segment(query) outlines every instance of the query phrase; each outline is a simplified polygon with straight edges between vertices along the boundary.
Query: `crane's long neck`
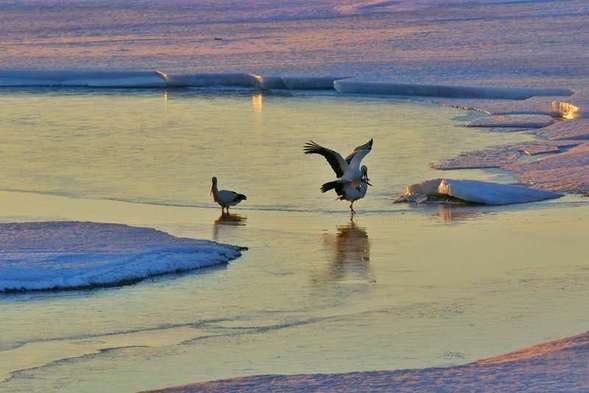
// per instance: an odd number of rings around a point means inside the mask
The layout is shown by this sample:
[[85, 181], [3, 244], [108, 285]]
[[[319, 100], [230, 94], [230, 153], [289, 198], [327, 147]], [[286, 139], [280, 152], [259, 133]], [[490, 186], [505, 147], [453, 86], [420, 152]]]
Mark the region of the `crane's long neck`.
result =
[[217, 183], [213, 181], [211, 189], [211, 194], [212, 194], [215, 201], [219, 200], [218, 199], [218, 190]]

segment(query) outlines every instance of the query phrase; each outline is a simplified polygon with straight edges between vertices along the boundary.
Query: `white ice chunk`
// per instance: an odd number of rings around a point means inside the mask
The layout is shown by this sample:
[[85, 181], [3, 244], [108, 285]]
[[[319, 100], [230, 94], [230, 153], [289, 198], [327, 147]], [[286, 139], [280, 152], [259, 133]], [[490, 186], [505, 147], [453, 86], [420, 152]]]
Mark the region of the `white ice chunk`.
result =
[[540, 190], [518, 185], [511, 185], [471, 180], [435, 179], [408, 186], [404, 193], [394, 202], [415, 202], [420, 203], [435, 200], [451, 199], [469, 203], [492, 205], [501, 205], [523, 203], [559, 198], [563, 195], [553, 192]]

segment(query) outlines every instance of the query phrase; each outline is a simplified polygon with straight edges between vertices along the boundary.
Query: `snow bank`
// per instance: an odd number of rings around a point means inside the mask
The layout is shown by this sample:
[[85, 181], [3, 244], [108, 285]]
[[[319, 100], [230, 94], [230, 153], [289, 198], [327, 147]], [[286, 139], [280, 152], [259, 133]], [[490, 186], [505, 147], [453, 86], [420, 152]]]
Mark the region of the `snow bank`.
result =
[[153, 276], [196, 269], [221, 264], [225, 264], [241, 255], [238, 247], [220, 244], [209, 241], [180, 238], [153, 229], [132, 227], [124, 225], [92, 223], [88, 222], [40, 222], [38, 223], [20, 223], [0, 224], [0, 292], [15, 291], [61, 289], [128, 284]]
[[558, 198], [563, 195], [553, 192], [535, 189], [517, 185], [508, 185], [488, 182], [469, 180], [435, 179], [409, 186], [401, 196], [395, 200], [395, 203], [406, 202], [411, 202], [422, 203], [434, 200], [453, 200], [461, 202], [490, 205], [503, 205], [532, 202]]
[[521, 100], [536, 96], [569, 96], [573, 94], [571, 89], [551, 88], [490, 87], [468, 86], [431, 85], [415, 84], [408, 84], [377, 82], [367, 82], [348, 80], [339, 80], [334, 82], [334, 87], [339, 93], [346, 94], [394, 95], [397, 96], [420, 96], [454, 98], [506, 99]]

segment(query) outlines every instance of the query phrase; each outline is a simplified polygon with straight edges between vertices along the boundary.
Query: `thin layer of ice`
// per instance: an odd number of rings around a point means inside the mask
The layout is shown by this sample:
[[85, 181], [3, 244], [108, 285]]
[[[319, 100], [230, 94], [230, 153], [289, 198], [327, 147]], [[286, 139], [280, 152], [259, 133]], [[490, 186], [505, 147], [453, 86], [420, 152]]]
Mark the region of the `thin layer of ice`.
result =
[[263, 89], [287, 89], [286, 85], [285, 85], [282, 77], [278, 76], [263, 76], [261, 82], [260, 87]]
[[0, 87], [92, 87], [115, 88], [143, 88], [166, 87], [166, 82], [155, 72], [118, 72], [94, 71], [0, 71]]
[[334, 90], [334, 83], [339, 80], [347, 78], [345, 77], [292, 77], [282, 77], [282, 81], [287, 88], [293, 90]]
[[484, 116], [473, 120], [466, 126], [471, 127], [502, 128], [542, 128], [550, 125], [554, 123], [554, 119], [552, 117], [544, 115], [494, 115], [490, 116]]
[[37, 223], [16, 223], [0, 224], [0, 292], [35, 290], [66, 289], [100, 286], [110, 286], [135, 282], [153, 276], [176, 272], [187, 271], [227, 263], [241, 255], [238, 247], [220, 244], [210, 241], [182, 238], [178, 238], [154, 229], [133, 227], [124, 225], [83, 222], [39, 222]]
[[168, 87], [232, 87], [257, 88], [261, 85], [262, 78], [257, 75], [246, 73], [206, 73], [186, 74], [180, 75], [170, 74], [159, 71], [157, 73], [162, 77]]
[[202, 73], [178, 74], [158, 71], [117, 72], [97, 71], [0, 71], [0, 87], [103, 87], [107, 88], [198, 87], [226, 87], [264, 89], [324, 90], [334, 90], [334, 81], [345, 78], [336, 76], [271, 76], [265, 77], [250, 73]]
[[562, 88], [539, 88], [505, 87], [465, 86], [441, 85], [411, 84], [380, 82], [368, 82], [349, 80], [334, 81], [334, 87], [339, 93], [346, 94], [361, 94], [382, 95], [405, 96], [417, 96], [459, 98], [498, 99], [503, 99], [522, 100], [536, 96], [569, 96], [573, 94], [573, 90]]

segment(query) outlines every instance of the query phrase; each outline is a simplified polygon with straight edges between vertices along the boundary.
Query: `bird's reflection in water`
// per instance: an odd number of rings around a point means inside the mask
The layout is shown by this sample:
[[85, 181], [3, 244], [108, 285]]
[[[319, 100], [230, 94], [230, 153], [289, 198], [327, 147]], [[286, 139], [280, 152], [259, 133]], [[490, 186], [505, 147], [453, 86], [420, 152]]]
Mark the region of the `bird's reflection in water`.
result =
[[222, 242], [227, 240], [231, 235], [231, 232], [235, 230], [235, 227], [243, 226], [247, 225], [246, 224], [247, 217], [236, 214], [226, 213], [227, 214], [222, 214], [214, 221], [213, 234], [213, 240]]
[[338, 226], [336, 235], [325, 235], [324, 242], [328, 249], [331, 255], [329, 268], [325, 279], [331, 281], [365, 281], [370, 279], [370, 271], [369, 267], [370, 255], [370, 243], [368, 235], [365, 229], [357, 225], [352, 221], [345, 225]]

